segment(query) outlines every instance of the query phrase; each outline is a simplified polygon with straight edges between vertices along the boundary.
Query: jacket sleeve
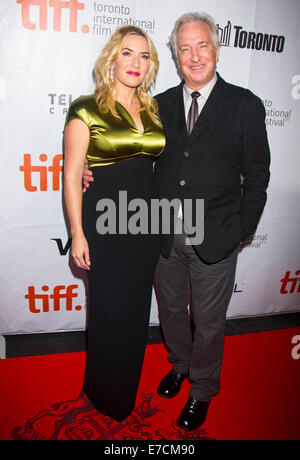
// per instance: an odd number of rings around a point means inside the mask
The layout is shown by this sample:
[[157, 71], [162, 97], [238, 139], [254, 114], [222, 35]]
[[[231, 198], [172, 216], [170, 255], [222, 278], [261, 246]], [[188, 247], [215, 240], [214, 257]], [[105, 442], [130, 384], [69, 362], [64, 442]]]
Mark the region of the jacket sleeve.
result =
[[242, 229], [242, 238], [243, 240], [255, 233], [256, 228], [265, 205], [267, 197], [266, 190], [268, 186], [270, 174], [269, 170], [270, 162], [270, 154], [265, 122], [265, 109], [260, 99], [256, 96], [249, 92], [251, 96], [245, 105], [243, 120], [242, 149], [242, 163], [243, 189], [243, 198], [240, 210], [240, 214]]

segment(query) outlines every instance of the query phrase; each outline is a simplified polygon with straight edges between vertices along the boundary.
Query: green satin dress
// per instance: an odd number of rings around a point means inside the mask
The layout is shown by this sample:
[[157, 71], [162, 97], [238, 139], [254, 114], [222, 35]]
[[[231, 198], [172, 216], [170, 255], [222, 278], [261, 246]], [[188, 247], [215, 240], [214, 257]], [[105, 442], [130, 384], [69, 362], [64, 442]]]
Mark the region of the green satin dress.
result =
[[[94, 175], [94, 181], [83, 197], [83, 229], [89, 245], [91, 261], [91, 270], [87, 272], [88, 278], [88, 308], [87, 323], [88, 337], [85, 378], [83, 389], [95, 407], [102, 413], [120, 421], [128, 417], [134, 408], [144, 357], [150, 313], [154, 272], [160, 251], [161, 237], [156, 234], [151, 234], [151, 218], [150, 205], [152, 199], [158, 199], [158, 193], [155, 186], [153, 174], [153, 161], [164, 151], [165, 139], [162, 128], [153, 122], [145, 110], [141, 112], [141, 118], [144, 128], [143, 134], [139, 131], [130, 115], [121, 104], [116, 103], [118, 118], [109, 113], [100, 113], [94, 95], [78, 97], [70, 106], [66, 123], [77, 117], [88, 126], [90, 133], [90, 140], [87, 153], [88, 164]], [[124, 214], [128, 223], [139, 209], [132, 207], [124, 213], [124, 205], [137, 203], [136, 199], [142, 200], [148, 207], [148, 233], [142, 232], [134, 234], [124, 227]], [[102, 224], [99, 232], [99, 216]], [[109, 233], [104, 234], [106, 224]]]

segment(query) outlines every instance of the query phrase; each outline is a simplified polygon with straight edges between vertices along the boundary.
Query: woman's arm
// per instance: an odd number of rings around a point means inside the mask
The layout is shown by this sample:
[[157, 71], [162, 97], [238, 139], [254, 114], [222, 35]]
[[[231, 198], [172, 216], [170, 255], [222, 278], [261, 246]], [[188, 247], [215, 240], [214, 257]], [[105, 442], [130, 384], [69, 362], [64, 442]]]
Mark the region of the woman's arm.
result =
[[77, 266], [84, 269], [89, 270], [90, 266], [90, 261], [88, 244], [85, 238], [82, 226], [82, 174], [89, 142], [89, 128], [84, 122], [78, 119], [73, 119], [67, 125], [65, 131], [65, 148], [64, 171], [64, 195], [71, 228], [72, 243], [71, 254]]

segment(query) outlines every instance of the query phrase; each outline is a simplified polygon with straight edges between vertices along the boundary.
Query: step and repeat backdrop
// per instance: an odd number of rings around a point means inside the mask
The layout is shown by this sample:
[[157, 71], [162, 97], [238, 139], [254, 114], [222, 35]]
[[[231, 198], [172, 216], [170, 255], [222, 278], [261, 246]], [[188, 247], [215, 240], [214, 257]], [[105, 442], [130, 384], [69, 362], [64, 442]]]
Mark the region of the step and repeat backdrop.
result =
[[[0, 334], [11, 334], [79, 330], [86, 329], [86, 276], [70, 262], [70, 241], [62, 195], [63, 151], [62, 147], [65, 118], [70, 102], [81, 95], [93, 93], [94, 87], [92, 69], [100, 50], [117, 27], [128, 24], [140, 27], [147, 31], [157, 48], [160, 60], [160, 69], [153, 95], [180, 82], [167, 42], [174, 23], [181, 14], [191, 11], [204, 11], [212, 15], [218, 25], [222, 46], [218, 71], [225, 80], [250, 89], [261, 98], [266, 110], [266, 123], [272, 156], [271, 175], [267, 204], [253, 241], [239, 255], [234, 293], [228, 311], [228, 318], [300, 311], [300, 151], [300, 58], [299, 45], [300, 23], [300, 0], [209, 0], [163, 0], [0, 0], [0, 145], [1, 151], [0, 234], [1, 244], [0, 261], [1, 293]], [[154, 292], [150, 324], [158, 324], [158, 309]]]

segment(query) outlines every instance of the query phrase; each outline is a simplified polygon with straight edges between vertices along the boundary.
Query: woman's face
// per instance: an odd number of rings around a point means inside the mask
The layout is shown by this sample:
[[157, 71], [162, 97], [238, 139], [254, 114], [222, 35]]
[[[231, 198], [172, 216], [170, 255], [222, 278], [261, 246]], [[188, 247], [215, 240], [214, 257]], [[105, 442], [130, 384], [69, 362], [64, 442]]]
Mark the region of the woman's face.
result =
[[114, 63], [114, 75], [116, 86], [121, 85], [131, 88], [136, 88], [141, 85], [148, 71], [150, 63], [150, 51], [147, 39], [142, 36], [129, 34], [125, 39], [119, 54]]

